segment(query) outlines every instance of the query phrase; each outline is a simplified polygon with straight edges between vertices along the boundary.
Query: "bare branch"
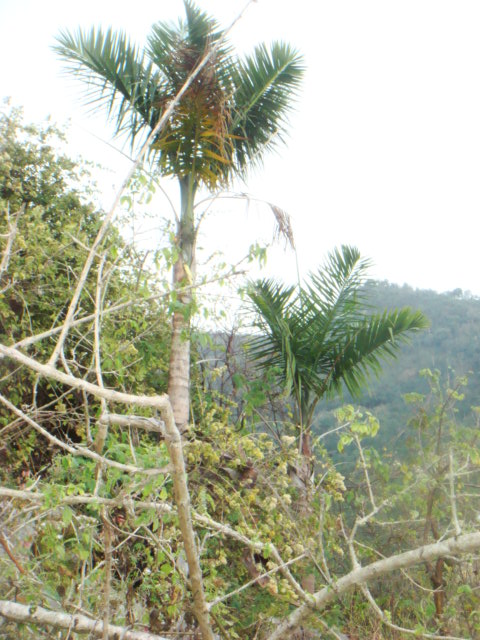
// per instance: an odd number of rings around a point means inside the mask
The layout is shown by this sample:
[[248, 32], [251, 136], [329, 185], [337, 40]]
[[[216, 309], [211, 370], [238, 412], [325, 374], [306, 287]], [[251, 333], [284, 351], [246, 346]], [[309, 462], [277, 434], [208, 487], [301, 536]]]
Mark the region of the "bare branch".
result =
[[163, 421], [152, 417], [149, 418], [141, 416], [105, 413], [101, 415], [98, 421], [101, 424], [116, 425], [122, 427], [134, 427], [149, 432], [155, 432], [164, 435], [165, 431], [165, 426]]
[[25, 210], [25, 204], [23, 204], [16, 214], [15, 213], [11, 222], [8, 210], [6, 212], [8, 227], [8, 231], [6, 235], [7, 239], [0, 264], [0, 282], [2, 279], [3, 275], [6, 271], [8, 267], [11, 255], [12, 247], [17, 233], [18, 225], [18, 220]]
[[449, 477], [450, 499], [452, 514], [452, 518], [455, 530], [456, 535], [461, 535], [461, 529], [458, 517], [456, 500], [455, 489], [455, 484], [453, 462], [453, 453], [451, 447], [449, 453]]
[[34, 420], [10, 402], [0, 393], [0, 402], [16, 415], [36, 430], [53, 444], [65, 450], [72, 455], [86, 457], [97, 461], [97, 463], [120, 469], [127, 472], [145, 475], [157, 475], [170, 472], [171, 468], [170, 466], [152, 469], [146, 469], [130, 465], [124, 464], [105, 458], [85, 447], [77, 445], [71, 445], [64, 442], [51, 434]]
[[71, 387], [82, 390], [98, 398], [104, 398], [108, 401], [130, 405], [136, 405], [144, 407], [150, 407], [162, 410], [169, 402], [168, 396], [164, 394], [160, 396], [151, 396], [137, 395], [120, 392], [112, 389], [102, 388], [83, 379], [61, 372], [54, 367], [48, 364], [42, 364], [17, 350], [17, 349], [0, 344], [0, 359], [3, 357], [8, 357], [19, 363], [44, 376]]
[[242, 585], [233, 591], [226, 594], [222, 596], [217, 598], [209, 604], [209, 609], [226, 600], [227, 600], [253, 585], [261, 581], [266, 577], [273, 575], [277, 573], [286, 567], [295, 563], [306, 557], [307, 553], [302, 553], [302, 554], [286, 562], [279, 566], [277, 566], [272, 569], [257, 576], [248, 582]]
[[[77, 634], [89, 634], [93, 637], [104, 638], [104, 625], [102, 621], [91, 619], [84, 615], [50, 611], [41, 607], [24, 605], [0, 599], [0, 616], [18, 623], [29, 623], [42, 626], [52, 626], [59, 629], [66, 629]], [[106, 637], [115, 640], [121, 639], [126, 640], [169, 640], [163, 636], [155, 635], [147, 632], [133, 631], [126, 628], [109, 624], [106, 630]]]
[[357, 447], [359, 452], [362, 468], [363, 469], [368, 491], [369, 498], [373, 512], [377, 512], [377, 508], [374, 497], [368, 469], [368, 466], [364, 455], [363, 448], [361, 444], [360, 439], [356, 433], [354, 436]]
[[418, 630], [401, 627], [393, 623], [381, 608], [380, 608], [366, 585], [362, 585], [362, 591], [377, 617], [381, 620], [383, 624], [396, 631], [407, 634], [425, 638], [429, 640], [466, 640], [468, 639], [454, 636], [433, 634], [420, 632]]
[[16, 567], [21, 574], [26, 574], [27, 572], [23, 566], [11, 550], [7, 540], [1, 531], [0, 534], [0, 544], [10, 559]]
[[[97, 383], [99, 387], [104, 388], [103, 378], [101, 366], [100, 335], [100, 315], [102, 306], [101, 302], [102, 298], [101, 294], [102, 290], [102, 276], [104, 264], [107, 256], [104, 254], [98, 267], [95, 303], [94, 336], [94, 345], [93, 356]], [[94, 442], [94, 449], [97, 454], [101, 455], [103, 451], [108, 432], [108, 422], [99, 422], [99, 424]], [[107, 404], [105, 399], [101, 397], [101, 405], [102, 413], [107, 413]]]
[[480, 548], [480, 531], [447, 539], [443, 541], [427, 545], [381, 560], [372, 563], [364, 567], [355, 569], [331, 585], [324, 587], [314, 595], [310, 603], [301, 605], [286, 618], [268, 638], [268, 640], [278, 640], [289, 638], [292, 631], [298, 627], [304, 618], [311, 614], [313, 609], [321, 611], [332, 601], [336, 599], [355, 585], [359, 585], [401, 569], [405, 569], [414, 565], [433, 560], [441, 556], [470, 553]]
[[109, 637], [108, 628], [110, 620], [110, 600], [111, 584], [112, 562], [112, 540], [111, 525], [107, 517], [105, 507], [102, 511], [102, 517], [105, 551], [105, 571], [104, 594], [104, 604], [103, 631], [102, 640], [108, 640]]

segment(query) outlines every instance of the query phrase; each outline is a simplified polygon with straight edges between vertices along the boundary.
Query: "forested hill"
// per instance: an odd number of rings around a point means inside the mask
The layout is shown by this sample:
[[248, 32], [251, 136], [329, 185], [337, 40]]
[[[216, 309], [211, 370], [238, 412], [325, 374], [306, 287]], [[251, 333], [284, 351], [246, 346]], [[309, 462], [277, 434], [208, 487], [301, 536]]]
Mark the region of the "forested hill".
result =
[[[415, 335], [410, 345], [404, 345], [397, 360], [384, 365], [382, 374], [379, 379], [372, 379], [369, 392], [365, 392], [361, 399], [352, 401], [356, 404], [360, 403], [379, 418], [382, 426], [378, 441], [391, 446], [396, 437], [400, 437], [411, 414], [411, 409], [404, 403], [403, 394], [414, 391], [422, 393], [428, 391], [426, 383], [419, 375], [419, 370], [427, 368], [440, 370], [445, 383], [449, 378], [452, 383], [455, 375], [468, 375], [469, 380], [463, 410], [467, 413], [471, 406], [480, 405], [480, 298], [473, 297], [459, 289], [442, 294], [429, 290], [418, 290], [406, 285], [402, 286], [376, 281], [368, 284], [368, 301], [379, 310], [407, 306], [421, 310], [431, 321], [430, 329]], [[332, 423], [331, 409], [342, 402], [337, 401], [322, 405], [318, 417], [319, 430]], [[352, 400], [346, 395], [343, 402]]]

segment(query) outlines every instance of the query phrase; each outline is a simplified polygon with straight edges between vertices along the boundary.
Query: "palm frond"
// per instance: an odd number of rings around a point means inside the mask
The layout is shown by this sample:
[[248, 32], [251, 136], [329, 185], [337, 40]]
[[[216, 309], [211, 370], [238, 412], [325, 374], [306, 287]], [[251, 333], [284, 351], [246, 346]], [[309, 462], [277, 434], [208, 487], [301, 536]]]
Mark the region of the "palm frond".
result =
[[249, 297], [258, 315], [258, 326], [263, 333], [256, 336], [252, 341], [252, 353], [256, 359], [263, 359], [275, 352], [282, 343], [285, 335], [290, 336], [291, 332], [289, 325], [290, 315], [288, 311], [290, 300], [294, 291], [294, 287], [286, 287], [271, 280], [262, 280], [251, 285], [248, 292]]
[[140, 51], [122, 32], [96, 30], [60, 33], [55, 49], [69, 69], [86, 82], [86, 97], [89, 104], [106, 108], [109, 119], [113, 121], [117, 133], [129, 133], [132, 143], [140, 133], [154, 127], [164, 111], [206, 54], [212, 54], [208, 62], [192, 81], [171, 118], [152, 145], [152, 154], [158, 162], [157, 170], [164, 175], [176, 175], [181, 181], [187, 175], [193, 176], [196, 184], [204, 183], [211, 190], [228, 184], [235, 174], [244, 170], [247, 163], [259, 161], [263, 152], [274, 146], [285, 131], [286, 117], [298, 88], [303, 69], [300, 56], [286, 44], [276, 42], [269, 51], [265, 46], [258, 47], [253, 55], [240, 62], [232, 53], [228, 43], [220, 43], [223, 33], [216, 21], [189, 0], [184, 0], [186, 18], [175, 23], [160, 22], [153, 26], [144, 51]]
[[216, 43], [223, 37], [223, 30], [219, 29], [218, 23], [216, 20], [200, 9], [190, 0], [184, 0], [186, 18], [185, 27], [185, 39], [190, 43], [200, 49], [204, 50]]
[[361, 258], [359, 250], [355, 247], [343, 245], [329, 254], [326, 262], [317, 273], [310, 275], [311, 284], [307, 285], [307, 291], [314, 304], [323, 310], [336, 309], [345, 305], [347, 301], [358, 299], [362, 286], [365, 282], [368, 270], [370, 266], [370, 261]]
[[398, 310], [388, 311], [365, 318], [362, 324], [357, 328], [353, 328], [343, 345], [339, 345], [333, 354], [333, 365], [329, 378], [328, 393], [338, 390], [342, 380], [351, 394], [356, 397], [367, 384], [370, 374], [380, 375], [382, 361], [395, 358], [402, 344], [410, 341], [411, 334], [427, 328], [429, 323], [426, 317], [419, 311], [414, 311], [407, 307]]
[[310, 339], [315, 344], [321, 344], [327, 340], [342, 341], [342, 337], [345, 330], [364, 316], [367, 306], [362, 289], [366, 279], [366, 275], [370, 264], [368, 260], [362, 259], [357, 248], [343, 245], [329, 254], [325, 265], [315, 274], [310, 274], [310, 282], [299, 290], [303, 312], [305, 327], [311, 334]]
[[258, 46], [253, 53], [233, 69], [233, 82], [234, 88], [231, 130], [236, 137], [235, 151], [238, 169], [242, 170], [248, 163], [261, 161], [263, 153], [276, 145], [284, 136], [287, 116], [293, 105], [293, 101], [298, 91], [304, 70], [302, 57], [290, 46], [281, 42], [275, 42], [269, 50], [265, 45]]
[[132, 45], [124, 33], [109, 29], [105, 32], [100, 28], [85, 32], [78, 30], [75, 34], [65, 30], [58, 36], [55, 50], [66, 63], [67, 69], [85, 81], [87, 104], [100, 105], [106, 109], [108, 117], [114, 122], [116, 133], [128, 132], [133, 142], [138, 134], [146, 127], [154, 127], [158, 118], [158, 111], [155, 106], [164, 89], [162, 78], [136, 46]]
[[261, 367], [276, 370], [278, 382], [283, 384], [288, 394], [291, 390], [295, 368], [295, 359], [291, 346], [294, 341], [291, 310], [292, 306], [290, 301], [295, 288], [282, 286], [272, 280], [262, 280], [251, 285], [248, 294], [253, 306], [257, 313], [258, 326], [260, 333], [253, 337], [249, 344], [250, 356], [258, 362]]

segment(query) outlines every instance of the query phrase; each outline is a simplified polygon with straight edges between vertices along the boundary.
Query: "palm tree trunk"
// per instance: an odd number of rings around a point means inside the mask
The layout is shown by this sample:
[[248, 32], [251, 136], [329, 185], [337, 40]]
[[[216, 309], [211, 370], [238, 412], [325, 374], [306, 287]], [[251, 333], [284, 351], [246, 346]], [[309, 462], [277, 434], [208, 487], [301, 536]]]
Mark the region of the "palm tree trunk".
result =
[[181, 211], [177, 226], [176, 242], [179, 256], [173, 266], [173, 289], [177, 292], [172, 321], [172, 333], [169, 374], [168, 391], [176, 424], [180, 431], [184, 431], [188, 425], [190, 405], [190, 325], [194, 295], [193, 288], [195, 276], [195, 230], [193, 206], [196, 184], [191, 176], [180, 179]]

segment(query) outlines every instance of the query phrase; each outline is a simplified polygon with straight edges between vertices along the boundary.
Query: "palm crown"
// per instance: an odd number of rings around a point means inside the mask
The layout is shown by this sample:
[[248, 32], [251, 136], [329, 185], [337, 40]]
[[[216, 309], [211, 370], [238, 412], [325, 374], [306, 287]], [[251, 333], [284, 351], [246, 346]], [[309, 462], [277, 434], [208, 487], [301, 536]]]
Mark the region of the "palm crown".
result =
[[344, 245], [329, 255], [326, 265], [316, 274], [312, 274], [308, 285], [299, 288], [280, 285], [271, 280], [259, 281], [252, 286], [249, 296], [257, 312], [260, 334], [251, 340], [251, 353], [262, 368], [271, 368], [277, 372], [277, 381], [295, 400], [298, 423], [308, 428], [311, 424], [316, 403], [323, 397], [340, 393], [343, 383], [354, 396], [366, 385], [369, 372], [379, 373], [382, 359], [394, 357], [401, 343], [406, 341], [411, 332], [425, 328], [429, 324], [422, 313], [406, 308], [370, 314], [362, 289], [369, 263], [361, 258], [357, 249]]
[[263, 153], [282, 139], [292, 98], [299, 86], [303, 70], [300, 55], [288, 45], [277, 41], [269, 49], [263, 45], [257, 47], [253, 54], [242, 60], [234, 56], [228, 44], [219, 41], [225, 36], [213, 19], [186, 0], [185, 4], [186, 18], [177, 24], [158, 23], [154, 26], [143, 51], [131, 43], [125, 34], [93, 29], [89, 32], [61, 32], [56, 50], [72, 70], [87, 82], [87, 101], [104, 106], [118, 133], [127, 133], [132, 142], [142, 133], [155, 127], [168, 103], [173, 99], [202, 58], [214, 47], [218, 48], [184, 95], [173, 115], [150, 149], [162, 174], [182, 177], [193, 174], [197, 183], [212, 188], [227, 184], [233, 175], [244, 171], [248, 164], [259, 161]]

